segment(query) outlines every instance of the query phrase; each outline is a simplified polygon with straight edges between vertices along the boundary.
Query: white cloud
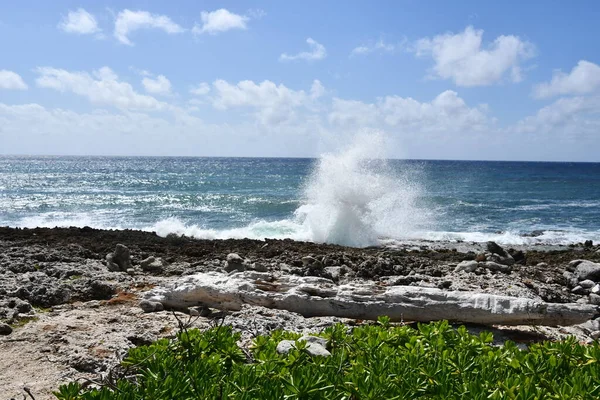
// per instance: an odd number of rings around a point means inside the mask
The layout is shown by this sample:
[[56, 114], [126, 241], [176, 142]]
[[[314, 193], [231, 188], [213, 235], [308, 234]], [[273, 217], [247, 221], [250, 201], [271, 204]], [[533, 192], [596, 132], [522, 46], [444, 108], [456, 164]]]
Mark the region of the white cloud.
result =
[[486, 48], [482, 48], [483, 30], [475, 30], [472, 26], [468, 26], [462, 33], [454, 34], [448, 33], [431, 38], [424, 38], [417, 41], [414, 50], [418, 56], [431, 56], [435, 63], [432, 69], [434, 76], [444, 79], [452, 79], [457, 86], [482, 86], [494, 84], [500, 81], [509, 73], [512, 81], [517, 82], [522, 79], [520, 63], [534, 55], [534, 46], [530, 43], [512, 35], [498, 37]]
[[487, 107], [483, 105], [476, 107], [469, 107], [461, 97], [454, 91], [444, 91], [430, 102], [420, 102], [410, 97], [388, 96], [381, 98], [375, 103], [366, 103], [358, 101], [334, 98], [331, 112], [329, 114], [329, 120], [333, 125], [350, 126], [366, 126], [385, 129], [390, 127], [398, 128], [407, 133], [414, 134], [433, 133], [458, 134], [467, 131], [482, 131], [493, 125], [495, 121], [487, 115]]
[[211, 12], [203, 11], [201, 13], [201, 18], [202, 26], [196, 24], [192, 30], [193, 34], [201, 34], [206, 33], [213, 35], [235, 29], [239, 29], [243, 30], [247, 29], [247, 23], [249, 17], [233, 13], [225, 9], [219, 9]]
[[147, 76], [143, 78], [142, 83], [147, 93], [165, 95], [170, 94], [171, 90], [171, 82], [163, 75], [158, 75], [155, 80]]
[[325, 58], [327, 54], [325, 47], [311, 38], [308, 38], [306, 41], [310, 47], [311, 51], [307, 52], [301, 52], [297, 54], [293, 55], [289, 55], [286, 53], [282, 53], [280, 56], [280, 61], [284, 61], [303, 60], [309, 61], [320, 60]]
[[24, 90], [29, 89], [27, 85], [21, 77], [21, 76], [14, 72], [7, 70], [0, 70], [0, 89], [7, 89]]
[[126, 9], [118, 13], [115, 21], [114, 36], [122, 43], [128, 45], [133, 45], [128, 36], [131, 33], [137, 30], [150, 28], [159, 29], [169, 34], [174, 34], [183, 32], [185, 30], [181, 26], [173, 22], [169, 17], [162, 15], [152, 14], [146, 11], [133, 11]]
[[203, 96], [209, 93], [211, 89], [209, 84], [205, 82], [202, 82], [196, 86], [191, 87], [189, 92], [195, 95]]
[[542, 83], [534, 86], [533, 93], [534, 97], [539, 98], [547, 98], [559, 95], [579, 95], [592, 93], [600, 89], [600, 66], [594, 63], [584, 60], [580, 60], [576, 66], [567, 74], [559, 70], [554, 72], [552, 80], [548, 83]]
[[95, 17], [84, 9], [80, 8], [75, 11], [69, 11], [67, 16], [63, 17], [62, 21], [58, 24], [58, 28], [68, 33], [85, 34], [92, 34], [101, 32], [101, 29], [99, 28]]
[[155, 110], [164, 108], [166, 104], [160, 102], [153, 97], [137, 93], [129, 83], [123, 82], [118, 80], [118, 76], [108, 67], [103, 67], [96, 71], [91, 75], [85, 72], [74, 72], [48, 67], [42, 67], [35, 69], [40, 76], [35, 80], [38, 86], [44, 88], [50, 88], [62, 92], [71, 92], [81, 96], [87, 97], [92, 103], [100, 105], [110, 105], [122, 109], [153, 109]]
[[392, 53], [400, 48], [404, 47], [406, 40], [404, 40], [400, 43], [396, 44], [390, 43], [386, 43], [382, 38], [380, 40], [371, 45], [363, 45], [356, 47], [351, 51], [350, 55], [355, 56], [364, 55], [375, 52]]
[[593, 96], [589, 97], [577, 96], [578, 97], [561, 98], [549, 105], [540, 109], [536, 114], [525, 118], [518, 122], [513, 128], [515, 131], [523, 133], [535, 133], [544, 135], [555, 131], [565, 135], [574, 136], [596, 135], [600, 127], [600, 96]]
[[293, 120], [296, 116], [296, 109], [302, 107], [310, 107], [313, 101], [324, 93], [324, 88], [318, 80], [314, 80], [309, 94], [302, 90], [297, 91], [288, 88], [282, 84], [278, 85], [268, 80], [258, 83], [248, 80], [233, 84], [223, 80], [216, 80], [213, 84], [215, 95], [212, 100], [214, 108], [224, 110], [237, 107], [245, 107], [257, 110], [255, 116], [260, 123], [266, 125], [276, 125]]

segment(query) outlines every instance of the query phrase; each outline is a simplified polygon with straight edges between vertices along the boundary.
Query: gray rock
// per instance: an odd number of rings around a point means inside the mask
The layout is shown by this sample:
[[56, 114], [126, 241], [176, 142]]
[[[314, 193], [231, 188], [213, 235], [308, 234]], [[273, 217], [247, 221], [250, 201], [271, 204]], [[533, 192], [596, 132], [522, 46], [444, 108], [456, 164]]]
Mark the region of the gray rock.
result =
[[587, 279], [589, 280], [584, 280], [580, 282], [579, 281], [579, 285], [583, 287], [585, 289], [589, 289], [593, 288], [596, 284], [594, 281]]
[[302, 261], [303, 266], [313, 268], [322, 268], [323, 266], [322, 262], [311, 256], [306, 256], [301, 259]]
[[149, 272], [161, 272], [165, 266], [165, 262], [160, 258], [156, 258], [152, 256], [150, 256], [140, 262], [140, 267], [141, 265], [142, 270]]
[[589, 296], [589, 303], [592, 304], [596, 305], [600, 305], [600, 295], [591, 293]]
[[578, 285], [578, 286], [575, 287], [570, 291], [574, 294], [580, 295], [584, 295], [587, 294], [587, 290], [583, 288], [584, 287]]
[[331, 267], [325, 267], [324, 269], [325, 273], [329, 275], [329, 276], [332, 280], [337, 282], [340, 278], [342, 273], [342, 267], [333, 267], [329, 266]]
[[140, 309], [141, 307], [143, 311], [147, 313], [160, 311], [164, 310], [164, 307], [162, 303], [154, 301], [146, 300], [141, 300], [139, 303]]
[[515, 261], [513, 257], [509, 254], [505, 256], [501, 256], [497, 254], [491, 254], [487, 259], [494, 262], [505, 265], [514, 265]]
[[[306, 342], [306, 346], [305, 348], [308, 353], [313, 356], [322, 356], [326, 357], [331, 356], [331, 353], [326, 349], [327, 341], [322, 338], [311, 336], [304, 336], [297, 340]], [[292, 340], [282, 340], [277, 347], [277, 352], [281, 354], [288, 354], [292, 349], [296, 348], [296, 342]]]
[[246, 269], [244, 265], [244, 260], [242, 257], [235, 253], [231, 253], [227, 255], [225, 270], [228, 272], [237, 271], [241, 272], [245, 270]]
[[498, 271], [506, 273], [510, 272], [513, 269], [508, 265], [506, 265], [498, 263], [491, 261], [485, 261], [487, 262], [483, 263], [485, 267], [486, 268], [492, 271]]
[[254, 263], [249, 267], [253, 270], [259, 272], [268, 272], [268, 267], [262, 263]]
[[463, 261], [458, 264], [455, 269], [455, 272], [463, 271], [468, 272], [472, 272], [474, 271], [478, 268], [479, 264], [477, 261], [470, 260], [472, 261]]
[[126, 271], [127, 269], [132, 267], [131, 263], [130, 250], [125, 246], [121, 244], [117, 244], [114, 252], [109, 254], [106, 256], [107, 266], [110, 271]]
[[599, 339], [600, 337], [600, 331], [595, 331], [590, 334], [590, 337], [595, 340]]
[[494, 254], [498, 254], [500, 256], [504, 257], [508, 256], [508, 255], [504, 249], [496, 243], [492, 241], [488, 241], [486, 246], [488, 251]]
[[600, 284], [596, 284], [595, 286], [591, 288], [591, 293], [596, 294], [600, 294]]
[[13, 330], [12, 327], [7, 324], [3, 323], [0, 323], [0, 335], [7, 335], [11, 334]]
[[[586, 260], [574, 260], [579, 261], [576, 265], [574, 273], [575, 277], [580, 281], [587, 280], [591, 280], [595, 282], [600, 281], [600, 263], [596, 263]], [[574, 262], [572, 261], [570, 264]]]

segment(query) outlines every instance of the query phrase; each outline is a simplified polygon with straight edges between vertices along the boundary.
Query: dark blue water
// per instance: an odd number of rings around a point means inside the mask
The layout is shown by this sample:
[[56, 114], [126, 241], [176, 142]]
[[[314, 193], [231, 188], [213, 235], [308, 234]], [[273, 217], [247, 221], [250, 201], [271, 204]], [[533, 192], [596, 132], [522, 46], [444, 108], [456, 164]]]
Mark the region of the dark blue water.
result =
[[[288, 237], [304, 240], [342, 242], [358, 245], [367, 244], [373, 234], [381, 238], [485, 241], [491, 239], [506, 243], [571, 243], [587, 239], [600, 240], [600, 163], [559, 163], [452, 161], [394, 161], [374, 163], [332, 156], [326, 162], [312, 159], [66, 157], [30, 157], [2, 156], [0, 160], [0, 225], [27, 227], [42, 226], [90, 226], [102, 228], [136, 228], [156, 231], [160, 234], [177, 233], [210, 238], [233, 237]], [[535, 237], [523, 236], [535, 232]]]

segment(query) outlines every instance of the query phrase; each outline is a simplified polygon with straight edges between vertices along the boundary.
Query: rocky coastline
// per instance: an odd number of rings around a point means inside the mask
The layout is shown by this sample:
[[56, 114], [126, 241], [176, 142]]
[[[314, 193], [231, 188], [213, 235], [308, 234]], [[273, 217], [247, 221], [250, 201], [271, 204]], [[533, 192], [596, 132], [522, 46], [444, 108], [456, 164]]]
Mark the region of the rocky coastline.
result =
[[[457, 243], [423, 242], [391, 247], [353, 248], [288, 240], [200, 240], [176, 236], [160, 237], [153, 233], [127, 230], [110, 231], [85, 228], [21, 229], [0, 227], [0, 400], [23, 397], [25, 387], [38, 399], [52, 398], [51, 392], [61, 383], [81, 379], [91, 382], [103, 380], [130, 347], [173, 336], [180, 324], [188, 322], [199, 328], [206, 328], [217, 323], [228, 323], [241, 333], [246, 345], [255, 336], [278, 328], [306, 333], [318, 331], [335, 322], [344, 322], [350, 325], [365, 323], [362, 318], [322, 315], [314, 317], [274, 307], [269, 303], [220, 306], [219, 301], [175, 307], [151, 295], [200, 274], [223, 277], [252, 277], [259, 290], [267, 292], [278, 282], [318, 282], [330, 290], [368, 284], [383, 290], [409, 289], [431, 293], [473, 293], [514, 298], [555, 306], [573, 304], [592, 312], [585, 322], [576, 325], [552, 327], [534, 324], [509, 327], [497, 323], [485, 326], [471, 325], [470, 330], [491, 329], [498, 340], [510, 339], [520, 343], [539, 340], [552, 340], [573, 334], [583, 343], [600, 337], [600, 321], [597, 307], [600, 303], [600, 246], [589, 243], [560, 247], [503, 247], [493, 243]], [[316, 291], [312, 296], [323, 298], [329, 295]]]

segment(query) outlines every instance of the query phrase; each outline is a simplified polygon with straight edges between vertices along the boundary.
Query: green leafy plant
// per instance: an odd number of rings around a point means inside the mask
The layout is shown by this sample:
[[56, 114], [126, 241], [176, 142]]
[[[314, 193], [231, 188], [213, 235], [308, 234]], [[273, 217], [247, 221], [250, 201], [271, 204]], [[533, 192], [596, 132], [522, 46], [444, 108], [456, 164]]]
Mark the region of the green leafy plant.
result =
[[121, 365], [128, 372], [113, 384], [93, 388], [74, 383], [61, 386], [55, 394], [61, 400], [96, 399], [323, 399], [593, 399], [600, 398], [600, 347], [597, 342], [588, 346], [579, 344], [572, 337], [563, 341], [532, 344], [524, 351], [510, 341], [502, 346], [494, 346], [492, 334], [485, 332], [476, 336], [468, 333], [465, 327], [454, 328], [445, 321], [414, 326], [394, 326], [387, 318], [380, 318], [378, 323], [352, 328], [339, 324], [325, 329], [320, 335], [327, 340], [331, 357], [311, 356], [304, 342], [297, 341], [295, 348], [285, 355], [278, 354], [276, 347], [281, 340], [296, 340], [301, 336], [295, 333], [276, 331], [269, 336], [258, 336], [247, 353], [236, 344], [241, 337], [229, 327], [222, 326], [202, 332], [194, 329], [182, 329], [173, 340], [162, 339], [150, 345], [131, 349]]

